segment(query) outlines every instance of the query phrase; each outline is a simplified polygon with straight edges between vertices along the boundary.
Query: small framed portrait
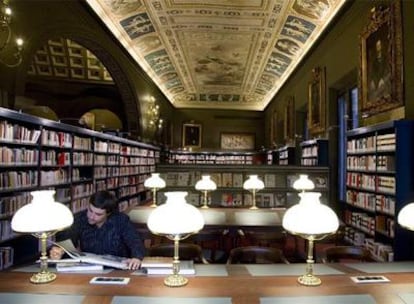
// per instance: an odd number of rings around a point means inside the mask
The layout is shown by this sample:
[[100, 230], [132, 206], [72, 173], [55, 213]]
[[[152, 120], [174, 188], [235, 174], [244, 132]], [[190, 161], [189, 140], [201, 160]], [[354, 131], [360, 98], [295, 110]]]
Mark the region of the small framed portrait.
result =
[[317, 67], [312, 70], [312, 78], [309, 84], [308, 91], [308, 128], [311, 135], [319, 134], [325, 131], [325, 113], [326, 103], [325, 72], [325, 68]]
[[191, 123], [184, 123], [183, 126], [182, 134], [183, 142], [183, 148], [194, 149], [201, 148], [202, 129], [202, 125], [201, 124]]
[[388, 5], [383, 4], [375, 6], [371, 9], [369, 21], [362, 33], [360, 37], [360, 78], [359, 89], [361, 104], [361, 113], [363, 118], [403, 106], [402, 55], [401, 16], [400, 1], [391, 1]]

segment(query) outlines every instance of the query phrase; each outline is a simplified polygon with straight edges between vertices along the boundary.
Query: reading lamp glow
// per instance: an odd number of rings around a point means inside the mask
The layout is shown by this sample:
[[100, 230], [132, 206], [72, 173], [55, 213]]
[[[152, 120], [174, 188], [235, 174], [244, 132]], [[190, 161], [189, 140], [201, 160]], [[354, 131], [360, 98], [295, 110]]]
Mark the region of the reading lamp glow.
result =
[[209, 208], [208, 205], [208, 191], [212, 191], [216, 190], [217, 187], [214, 181], [212, 180], [211, 179], [209, 175], [203, 175], [201, 180], [198, 181], [195, 186], [195, 189], [203, 192], [203, 204], [202, 208]]
[[285, 212], [282, 223], [284, 229], [293, 234], [298, 235], [307, 240], [308, 240], [308, 252], [306, 273], [298, 278], [298, 282], [303, 285], [310, 286], [316, 286], [321, 284], [321, 280], [317, 277], [313, 275], [313, 263], [314, 265], [313, 251], [314, 241], [323, 239], [327, 236], [335, 233], [339, 226], [339, 221], [337, 216], [333, 210], [327, 206], [320, 203], [319, 198], [321, 194], [318, 192], [303, 192], [299, 193], [300, 198], [301, 198], [299, 203], [291, 207]]
[[414, 231], [414, 203], [409, 203], [402, 208], [398, 214], [397, 220], [400, 225], [404, 228], [408, 230]]
[[157, 206], [156, 202], [157, 190], [165, 187], [166, 185], [165, 181], [159, 176], [159, 173], [151, 173], [151, 177], [147, 178], [144, 183], [144, 186], [148, 188], [151, 188], [153, 192], [153, 202], [151, 205], [151, 207], [155, 207]]
[[70, 209], [66, 206], [58, 202], [55, 202], [53, 196], [55, 194], [55, 190], [43, 190], [41, 191], [35, 191], [31, 192], [32, 198], [31, 202], [17, 210], [12, 219], [11, 226], [14, 231], [21, 233], [29, 233], [40, 239], [41, 248], [40, 267], [40, 272], [33, 275], [30, 280], [33, 283], [47, 283], [52, 281], [56, 278], [56, 274], [48, 271], [47, 243], [47, 239], [58, 231], [66, 228], [72, 225], [73, 221], [73, 215]]
[[256, 192], [264, 188], [264, 183], [258, 177], [258, 175], [250, 175], [248, 179], [244, 182], [243, 187], [246, 190], [248, 190], [252, 192], [252, 201], [253, 205], [249, 208], [252, 209], [258, 209], [258, 207], [256, 205]]
[[178, 191], [176, 192], [166, 192], [167, 199], [165, 204], [159, 206], [150, 213], [147, 223], [148, 228], [152, 233], [166, 237], [174, 242], [173, 274], [165, 278], [164, 283], [166, 286], [175, 287], [186, 285], [188, 283], [188, 279], [179, 274], [179, 241], [188, 237], [191, 235], [196, 233], [204, 227], [204, 219], [200, 211], [194, 206], [186, 202], [185, 197], [188, 193]]
[[298, 179], [293, 183], [293, 188], [296, 190], [304, 192], [304, 191], [309, 190], [313, 190], [315, 187], [314, 183], [308, 178], [308, 175], [304, 174], [300, 174]]

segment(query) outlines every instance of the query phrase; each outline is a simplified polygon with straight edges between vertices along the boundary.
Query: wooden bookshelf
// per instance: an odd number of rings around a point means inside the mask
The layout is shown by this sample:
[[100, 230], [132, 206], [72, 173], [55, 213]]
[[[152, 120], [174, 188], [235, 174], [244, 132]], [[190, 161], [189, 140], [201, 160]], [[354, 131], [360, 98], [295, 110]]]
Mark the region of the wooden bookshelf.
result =
[[[75, 213], [86, 208], [90, 195], [99, 190], [108, 190], [114, 193], [119, 200], [120, 209], [124, 210], [133, 206], [144, 204], [150, 200], [151, 192], [143, 186], [144, 181], [155, 170], [155, 166], [159, 162], [160, 152], [158, 147], [115, 136], [52, 121], [6, 109], [0, 107], [0, 167], [0, 249], [3, 253], [0, 257], [8, 256], [5, 260], [0, 261], [2, 267], [8, 267], [14, 263], [19, 263], [38, 253], [37, 240], [29, 244], [25, 237], [15, 235], [11, 229], [10, 224], [12, 216], [17, 209], [31, 201], [30, 191], [45, 189], [52, 189], [56, 190], [55, 200], [65, 204]], [[23, 240], [28, 246], [23, 246], [19, 243]]]
[[252, 196], [250, 192], [243, 189], [243, 184], [250, 174], [257, 174], [264, 183], [266, 188], [256, 193], [257, 206], [261, 208], [274, 208], [278, 207], [285, 208], [297, 203], [299, 198], [296, 191], [292, 186], [294, 181], [299, 178], [299, 174], [306, 172], [316, 185], [315, 191], [322, 192], [322, 201], [329, 202], [329, 167], [313, 167], [266, 165], [248, 165], [244, 166], [234, 165], [163, 165], [161, 164], [157, 166], [157, 171], [166, 182], [166, 188], [160, 189], [157, 196], [157, 202], [162, 203], [165, 199], [163, 193], [169, 191], [188, 191], [187, 201], [197, 206], [202, 205], [202, 193], [194, 188], [196, 183], [203, 174], [208, 174], [217, 183], [217, 190], [210, 193], [211, 200], [210, 205], [214, 207], [247, 208], [251, 206], [252, 202]]
[[300, 160], [302, 166], [329, 166], [328, 149], [328, 139], [314, 139], [306, 141], [300, 143], [301, 151], [301, 155]]
[[368, 247], [376, 259], [382, 261], [387, 261], [411, 259], [413, 255], [412, 249], [414, 244], [412, 234], [399, 226], [397, 222], [397, 216], [402, 207], [414, 199], [414, 163], [413, 158], [414, 146], [413, 142], [414, 134], [414, 121], [401, 120], [352, 130], [347, 133], [347, 146], [346, 207], [344, 221], [347, 225], [345, 238], [351, 243]]

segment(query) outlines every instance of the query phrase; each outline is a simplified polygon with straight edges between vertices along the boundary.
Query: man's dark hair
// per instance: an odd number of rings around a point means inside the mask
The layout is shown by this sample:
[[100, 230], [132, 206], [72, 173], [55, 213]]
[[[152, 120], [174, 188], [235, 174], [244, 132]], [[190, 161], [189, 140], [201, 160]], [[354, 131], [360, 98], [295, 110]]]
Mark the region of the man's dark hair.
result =
[[98, 191], [90, 197], [90, 202], [93, 206], [97, 208], [106, 210], [107, 214], [109, 214], [118, 211], [118, 204], [117, 200], [113, 194], [111, 192], [107, 191]]

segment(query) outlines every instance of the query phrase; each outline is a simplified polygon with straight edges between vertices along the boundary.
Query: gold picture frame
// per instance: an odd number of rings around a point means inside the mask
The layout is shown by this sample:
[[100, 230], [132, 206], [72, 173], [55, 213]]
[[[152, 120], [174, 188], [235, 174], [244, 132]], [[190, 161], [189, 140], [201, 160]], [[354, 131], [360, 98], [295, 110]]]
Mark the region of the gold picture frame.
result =
[[326, 101], [325, 74], [325, 67], [315, 67], [312, 71], [312, 79], [309, 84], [308, 89], [308, 127], [310, 135], [314, 135], [322, 133], [325, 131]]
[[287, 99], [285, 108], [284, 113], [284, 137], [285, 143], [290, 143], [294, 141], [295, 133], [295, 104], [294, 97], [290, 95]]
[[202, 129], [202, 125], [201, 124], [191, 123], [185, 123], [184, 122], [182, 131], [182, 135], [183, 143], [182, 141], [183, 148], [188, 149], [196, 149], [201, 148]]
[[373, 115], [400, 107], [404, 105], [403, 96], [403, 85], [402, 62], [403, 58], [401, 24], [401, 5], [400, 1], [393, 1], [387, 5], [384, 4], [375, 6], [371, 9], [369, 22], [364, 29], [360, 37], [360, 66], [359, 89], [361, 103], [360, 107], [362, 118], [366, 118]]
[[220, 136], [220, 148], [224, 150], [232, 150], [236, 151], [241, 150], [254, 150], [255, 146], [255, 135], [252, 133], [221, 133]]

